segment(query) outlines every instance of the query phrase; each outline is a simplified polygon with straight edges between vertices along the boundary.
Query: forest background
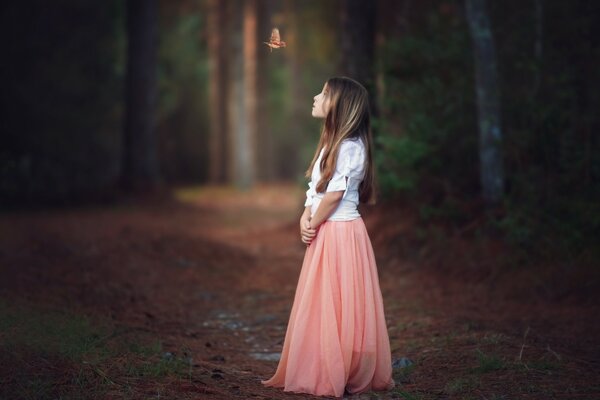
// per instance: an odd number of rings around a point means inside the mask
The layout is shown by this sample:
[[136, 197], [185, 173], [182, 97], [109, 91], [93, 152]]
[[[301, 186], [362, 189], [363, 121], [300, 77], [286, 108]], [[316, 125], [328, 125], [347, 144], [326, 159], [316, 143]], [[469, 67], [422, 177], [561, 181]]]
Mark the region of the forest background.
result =
[[[590, 1], [490, 2], [485, 14], [494, 47], [478, 56], [462, 1], [404, 1], [352, 2], [344, 9], [339, 1], [178, 1], [127, 3], [122, 1], [84, 2], [63, 0], [51, 5], [41, 1], [26, 6], [13, 2], [3, 5], [2, 144], [0, 152], [0, 201], [3, 208], [108, 201], [122, 188], [191, 183], [232, 183], [244, 188], [260, 182], [292, 180], [304, 185], [303, 173], [317, 141], [321, 122], [310, 118], [311, 100], [329, 76], [351, 75], [372, 90], [379, 189], [383, 199], [404, 199], [414, 205], [424, 220], [439, 219], [463, 227], [487, 210], [486, 223], [492, 223], [505, 238], [532, 256], [588, 261], [597, 256], [589, 252], [600, 238], [600, 180], [598, 32], [597, 16]], [[477, 86], [490, 89], [498, 104], [479, 112], [497, 119], [498, 143], [483, 145], [478, 123]], [[276, 25], [289, 47], [271, 52], [263, 43]], [[476, 60], [490, 68], [491, 83], [476, 80]], [[486, 180], [502, 181], [491, 201], [484, 196]], [[481, 161], [489, 150], [497, 152], [491, 165]], [[126, 46], [132, 35], [138, 35], [139, 45]], [[127, 21], [127, 6], [140, 17]]]
[[[98, 398], [283, 399], [295, 397], [259, 384], [275, 370], [305, 248], [299, 241], [297, 225], [307, 187], [304, 173], [314, 152], [322, 122], [311, 117], [312, 100], [330, 76], [348, 75], [364, 84], [371, 95], [378, 203], [361, 209], [377, 258], [397, 387], [382, 398], [423, 399], [532, 399], [599, 398], [600, 324], [596, 316], [600, 299], [600, 14], [594, 1], [534, 0], [281, 0], [35, 0], [27, 2], [5, 1], [0, 6], [0, 106], [0, 397], [13, 399]], [[271, 50], [265, 44], [276, 26], [287, 47]]]

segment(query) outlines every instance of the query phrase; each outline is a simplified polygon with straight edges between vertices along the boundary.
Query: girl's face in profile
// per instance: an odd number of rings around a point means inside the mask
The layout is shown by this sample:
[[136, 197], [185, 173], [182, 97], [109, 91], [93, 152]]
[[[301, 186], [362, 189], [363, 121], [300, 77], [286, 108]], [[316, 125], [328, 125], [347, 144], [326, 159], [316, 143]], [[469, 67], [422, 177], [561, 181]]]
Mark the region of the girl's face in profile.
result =
[[326, 82], [321, 92], [314, 97], [314, 101], [312, 111], [312, 116], [316, 118], [325, 118], [327, 114], [329, 103], [329, 95]]

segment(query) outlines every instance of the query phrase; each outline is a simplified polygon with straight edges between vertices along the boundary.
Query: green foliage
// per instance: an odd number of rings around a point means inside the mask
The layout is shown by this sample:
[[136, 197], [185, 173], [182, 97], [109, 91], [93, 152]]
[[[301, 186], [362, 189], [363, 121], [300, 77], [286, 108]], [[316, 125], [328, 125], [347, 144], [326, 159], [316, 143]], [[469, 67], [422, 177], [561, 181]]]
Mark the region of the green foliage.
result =
[[[598, 197], [600, 193], [600, 143], [589, 136], [600, 121], [597, 115], [589, 112], [600, 100], [596, 87], [600, 77], [597, 71], [584, 66], [596, 63], [600, 58], [600, 50], [593, 50], [587, 33], [597, 25], [598, 21], [585, 2], [574, 2], [568, 6], [558, 1], [543, 2], [543, 15], [544, 35], [540, 39], [543, 49], [539, 56], [531, 51], [535, 33], [534, 9], [525, 7], [514, 6], [491, 8], [500, 33], [497, 36], [499, 67], [503, 77], [503, 109], [506, 137], [507, 178], [510, 185], [507, 202], [508, 216], [500, 223], [512, 240], [550, 258], [574, 261], [600, 240]], [[509, 25], [505, 19], [508, 15], [512, 16]]]
[[557, 193], [550, 198], [544, 199], [536, 197], [537, 201], [523, 199], [519, 201], [517, 196], [508, 197], [504, 203], [506, 212], [503, 218], [490, 220], [491, 224], [497, 227], [516, 250], [521, 250], [523, 256], [529, 260], [542, 259], [549, 261], [556, 261], [566, 258], [569, 263], [576, 263], [581, 262], [588, 263], [600, 255], [591, 244], [596, 243], [600, 238], [600, 206], [595, 202], [582, 196], [574, 198], [569, 194]]
[[525, 211], [528, 210], [511, 209], [506, 216], [499, 220], [495, 221], [497, 227], [501, 229], [505, 234], [505, 236], [513, 245], [521, 247], [528, 250], [533, 246], [535, 238], [533, 231], [533, 227], [534, 221], [531, 214]]
[[[59, 203], [83, 200], [113, 189], [120, 172], [124, 106], [124, 85], [126, 61], [125, 3], [121, 1], [95, 2], [60, 0], [48, 8], [46, 2], [38, 1], [24, 5], [13, 2], [4, 6], [0, 21], [2, 29], [4, 67], [2, 101], [4, 138], [0, 152], [0, 205]], [[204, 175], [206, 154], [208, 63], [204, 38], [205, 24], [199, 2], [192, 8], [182, 8], [180, 2], [160, 4], [158, 91], [159, 99], [156, 120], [162, 173], [170, 180], [201, 179]]]
[[[600, 50], [589, 40], [599, 21], [587, 2], [579, 1], [569, 5], [558, 0], [541, 3], [541, 14], [536, 14], [535, 4], [491, 4], [489, 9], [496, 47], [499, 76], [506, 190], [502, 205], [503, 218], [489, 220], [527, 259], [546, 257], [553, 260], [590, 261], [599, 256], [593, 250], [600, 237], [600, 211], [597, 200], [600, 195], [600, 143], [593, 134], [600, 125], [600, 118], [592, 112], [600, 103], [600, 96], [595, 89], [600, 81], [600, 70], [587, 67], [600, 61]], [[434, 217], [460, 222], [464, 204], [480, 197], [478, 150], [472, 46], [463, 14], [429, 7], [416, 17], [401, 35], [388, 37], [378, 56], [385, 89], [382, 106], [382, 121], [377, 121], [380, 135], [377, 139], [380, 152], [376, 158], [382, 193], [387, 194], [401, 193], [419, 199], [421, 215], [427, 219]], [[544, 26], [540, 37], [536, 31], [538, 22]]]
[[469, 186], [475, 175], [476, 143], [475, 118], [469, 119], [465, 115], [473, 115], [473, 91], [470, 59], [468, 51], [466, 27], [458, 20], [446, 20], [433, 11], [424, 25], [398, 38], [390, 38], [381, 51], [381, 64], [384, 74], [386, 93], [382, 107], [385, 124], [378, 129], [380, 135], [376, 140], [380, 148], [377, 163], [383, 193], [391, 194], [400, 191], [417, 193], [422, 187], [417, 184], [428, 176], [437, 176], [458, 186]]
[[378, 170], [378, 181], [382, 188], [384, 194], [398, 191], [407, 190], [409, 191], [415, 189], [418, 176], [416, 170], [418, 163], [426, 157], [428, 153], [428, 149], [427, 144], [418, 140], [409, 137], [379, 136], [375, 140], [376, 146], [380, 146], [375, 154], [375, 163]]
[[158, 77], [157, 82], [159, 94], [157, 112], [157, 130], [162, 174], [167, 181], [197, 181], [205, 178], [208, 155], [208, 89], [208, 68], [209, 62], [205, 43], [206, 19], [204, 13], [197, 9], [192, 12], [186, 8], [181, 8], [179, 2], [160, 4], [160, 30], [158, 56]]

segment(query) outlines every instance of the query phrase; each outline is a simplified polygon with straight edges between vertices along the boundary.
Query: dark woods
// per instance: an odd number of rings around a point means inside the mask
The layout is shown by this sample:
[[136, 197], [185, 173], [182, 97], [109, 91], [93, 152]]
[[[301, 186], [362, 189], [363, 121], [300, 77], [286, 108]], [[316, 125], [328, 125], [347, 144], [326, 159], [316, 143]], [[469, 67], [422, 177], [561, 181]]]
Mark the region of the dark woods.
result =
[[[425, 221], [440, 219], [463, 227], [487, 209], [492, 226], [517, 245], [530, 250], [540, 237], [559, 238], [566, 251], [580, 256], [587, 243], [600, 239], [600, 196], [599, 89], [599, 16], [592, 1], [531, 0], [526, 2], [444, 1], [296, 1], [250, 0], [106, 1], [100, 2], [63, 0], [56, 2], [5, 2], [2, 6], [2, 144], [0, 148], [0, 202], [5, 209], [30, 205], [71, 204], [110, 198], [121, 190], [136, 191], [174, 183], [230, 183], [247, 188], [258, 182], [300, 179], [317, 139], [320, 123], [310, 118], [311, 99], [329, 76], [344, 74], [360, 79], [371, 92], [376, 137], [379, 190], [384, 197], [410, 202]], [[278, 26], [288, 47], [271, 52], [264, 44], [273, 26]]]
[[154, 186], [159, 180], [159, 171], [155, 122], [156, 100], [158, 25], [158, 0], [129, 0], [126, 5], [126, 36], [128, 41], [126, 55], [125, 94], [125, 121], [123, 133], [121, 184], [125, 190]]
[[26, 3], [4, 2], [1, 7], [2, 71], [2, 144], [0, 148], [0, 198], [3, 206], [63, 201], [111, 184], [119, 173], [120, 138], [122, 134], [124, 57], [123, 51], [125, 39], [119, 32], [123, 23], [123, 12], [114, 1], [95, 5], [91, 2], [63, 1], [53, 3], [35, 1]]

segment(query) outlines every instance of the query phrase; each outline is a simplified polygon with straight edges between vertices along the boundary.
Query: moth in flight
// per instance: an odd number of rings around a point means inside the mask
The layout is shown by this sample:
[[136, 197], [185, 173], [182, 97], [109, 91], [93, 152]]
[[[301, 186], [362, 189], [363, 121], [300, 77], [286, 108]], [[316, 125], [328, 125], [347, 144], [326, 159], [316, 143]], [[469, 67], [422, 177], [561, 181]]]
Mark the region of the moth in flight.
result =
[[269, 48], [272, 53], [272, 49], [286, 47], [286, 43], [283, 41], [281, 41], [280, 33], [278, 28], [273, 28], [269, 42], [262, 42], [265, 43]]

